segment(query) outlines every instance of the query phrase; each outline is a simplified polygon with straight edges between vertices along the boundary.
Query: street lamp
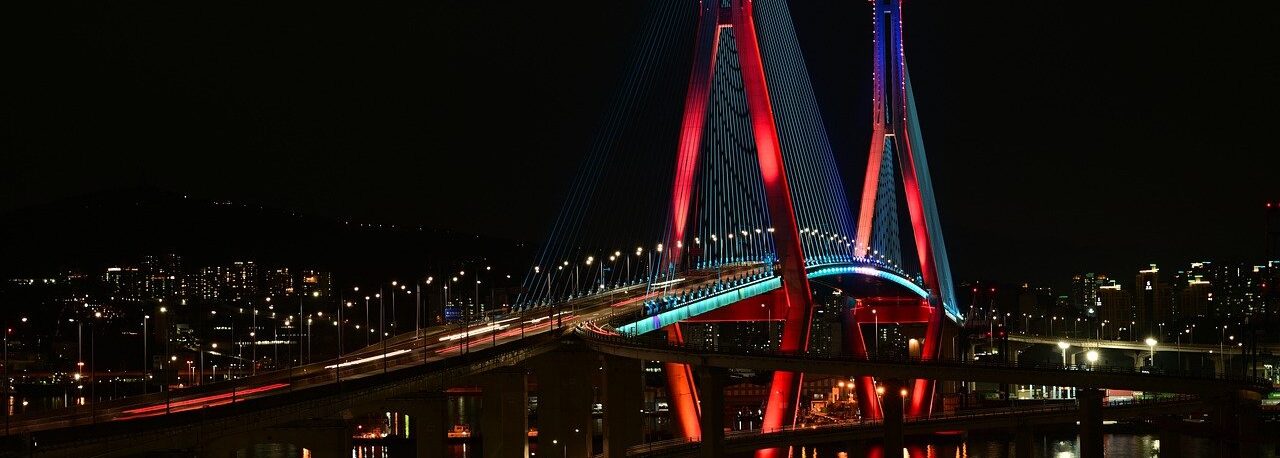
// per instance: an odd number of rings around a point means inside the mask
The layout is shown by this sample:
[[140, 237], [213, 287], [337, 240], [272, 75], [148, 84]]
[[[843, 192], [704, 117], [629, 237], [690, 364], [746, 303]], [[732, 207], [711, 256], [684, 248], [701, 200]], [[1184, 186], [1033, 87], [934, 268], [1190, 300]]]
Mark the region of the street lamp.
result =
[[393, 333], [396, 329], [397, 317], [397, 294], [396, 287], [399, 286], [401, 290], [405, 290], [404, 285], [399, 285], [398, 282], [393, 280], [391, 283], [391, 299], [392, 305], [391, 309], [392, 311], [389, 326], [393, 329]]
[[880, 337], [878, 330], [878, 317], [877, 310], [873, 308], [871, 311], [873, 315], [874, 322], [874, 326], [873, 331], [875, 335], [875, 339], [873, 345], [874, 351], [876, 356], [879, 356], [878, 348], [878, 344]]
[[1090, 365], [1090, 369], [1092, 369], [1093, 364], [1097, 362], [1099, 358], [1099, 354], [1097, 350], [1089, 350], [1086, 354], [1086, 359]]
[[1151, 366], [1154, 367], [1154, 346], [1158, 343], [1156, 339], [1151, 337], [1147, 337], [1144, 342], [1150, 347], [1150, 352]]
[[148, 379], [150, 364], [149, 365], [148, 348], [148, 331], [147, 322], [150, 318], [150, 315], [144, 315], [143, 326], [144, 329], [142, 337], [143, 343], [143, 348], [144, 364], [142, 369], [143, 373], [143, 386], [144, 394], [146, 394], [148, 390]]
[[1063, 341], [1058, 341], [1057, 345], [1060, 349], [1062, 353], [1062, 365], [1065, 367], [1067, 363], [1066, 356], [1067, 349], [1071, 346], [1067, 342]]

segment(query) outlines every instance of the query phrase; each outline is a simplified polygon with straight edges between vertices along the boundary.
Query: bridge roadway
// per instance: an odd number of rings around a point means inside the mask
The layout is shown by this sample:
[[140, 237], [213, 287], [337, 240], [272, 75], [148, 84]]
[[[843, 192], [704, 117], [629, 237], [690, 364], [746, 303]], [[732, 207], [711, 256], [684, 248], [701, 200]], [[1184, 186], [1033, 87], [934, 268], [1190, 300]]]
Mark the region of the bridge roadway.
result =
[[1176, 373], [1148, 374], [1129, 366], [1068, 366], [1031, 362], [1013, 363], [944, 359], [928, 361], [898, 358], [837, 356], [775, 352], [725, 346], [705, 346], [694, 343], [676, 344], [660, 339], [641, 337], [624, 337], [601, 327], [579, 329], [576, 334], [583, 338], [589, 348], [597, 352], [634, 359], [681, 363], [697, 366], [744, 369], [763, 371], [782, 370], [806, 373], [853, 376], [871, 376], [882, 379], [901, 380], [923, 379], [1105, 388], [1198, 395], [1213, 397], [1241, 391], [1269, 392], [1272, 386], [1268, 381], [1231, 375], [1209, 376], [1191, 373]]
[[[904, 418], [903, 431], [905, 435], [921, 435], [952, 431], [963, 431], [1029, 428], [1051, 425], [1074, 424], [1079, 418], [1079, 406], [1074, 403], [972, 410], [924, 418]], [[724, 453], [747, 453], [755, 450], [801, 444], [843, 443], [880, 439], [885, 435], [884, 423], [879, 420], [856, 420], [816, 425], [800, 425], [782, 428], [765, 433], [759, 429], [725, 432]], [[1104, 420], [1122, 420], [1164, 415], [1182, 415], [1205, 411], [1204, 402], [1194, 397], [1176, 397], [1162, 400], [1116, 402], [1105, 405], [1101, 412]], [[699, 438], [681, 438], [637, 445], [627, 449], [627, 456], [659, 458], [692, 457], [699, 455]]]
[[[272, 425], [313, 418], [327, 418], [342, 413], [377, 411], [388, 401], [418, 392], [443, 389], [448, 382], [502, 367], [514, 365], [556, 348], [562, 332], [580, 323], [605, 320], [614, 315], [634, 313], [659, 292], [646, 293], [643, 285], [615, 289], [561, 303], [556, 306], [499, 317], [487, 322], [439, 326], [404, 333], [334, 359], [191, 388], [11, 417], [0, 443], [0, 456], [119, 456], [163, 449], [195, 449], [213, 436], [246, 433]], [[757, 266], [740, 266], [726, 269], [690, 272], [667, 288], [667, 295], [714, 285], [718, 277], [742, 274]]]
[[[1077, 348], [1097, 348], [1127, 350], [1147, 352], [1153, 349], [1144, 342], [1125, 341], [1121, 340], [1087, 339], [1020, 334], [1010, 333], [1007, 337], [1008, 341], [1032, 344], [1057, 345], [1060, 341]], [[1242, 348], [1235, 345], [1199, 344], [1191, 344], [1160, 342], [1155, 347], [1156, 352], [1171, 352], [1210, 353], [1232, 355], [1238, 355], [1242, 353]], [[1280, 345], [1274, 344], [1259, 344], [1258, 349], [1260, 354], [1280, 354]]]

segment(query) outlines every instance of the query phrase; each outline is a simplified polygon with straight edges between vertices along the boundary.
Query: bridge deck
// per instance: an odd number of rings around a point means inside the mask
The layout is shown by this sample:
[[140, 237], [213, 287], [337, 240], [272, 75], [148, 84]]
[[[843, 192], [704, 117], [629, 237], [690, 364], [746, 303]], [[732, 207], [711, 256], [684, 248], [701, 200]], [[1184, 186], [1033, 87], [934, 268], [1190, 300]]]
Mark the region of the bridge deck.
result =
[[1269, 381], [1231, 375], [1211, 376], [1189, 373], [1147, 374], [1129, 366], [1080, 365], [1076, 366], [1027, 362], [1019, 363], [985, 362], [954, 359], [924, 360], [874, 357], [862, 358], [838, 355], [794, 354], [724, 346], [706, 346], [691, 344], [675, 344], [658, 339], [609, 335], [596, 331], [578, 330], [591, 349], [603, 353], [632, 358], [706, 366], [757, 370], [762, 371], [783, 370], [808, 373], [855, 376], [869, 376], [899, 380], [926, 379], [1125, 389], [1145, 391], [1213, 396], [1240, 390], [1264, 392], [1272, 389]]

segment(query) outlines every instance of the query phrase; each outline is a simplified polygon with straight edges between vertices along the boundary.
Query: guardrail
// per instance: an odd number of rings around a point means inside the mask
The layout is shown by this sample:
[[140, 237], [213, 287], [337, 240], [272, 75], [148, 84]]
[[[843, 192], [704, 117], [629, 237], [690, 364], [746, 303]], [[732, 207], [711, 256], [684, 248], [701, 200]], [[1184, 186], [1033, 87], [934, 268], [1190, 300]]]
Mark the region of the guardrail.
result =
[[1223, 381], [1247, 385], [1256, 390], [1270, 390], [1272, 385], [1267, 379], [1235, 374], [1208, 375], [1192, 371], [1163, 371], [1159, 373], [1148, 373], [1129, 365], [1081, 364], [1065, 364], [1030, 361], [1008, 362], [971, 360], [960, 358], [937, 358], [930, 360], [912, 357], [891, 357], [871, 355], [860, 357], [849, 355], [827, 355], [804, 352], [792, 352], [696, 342], [672, 343], [661, 337], [608, 335], [580, 327], [574, 332], [585, 339], [630, 348], [713, 355], [802, 359], [829, 362], [925, 365], [959, 368], [995, 368], [1053, 372], [1068, 371], [1087, 371], [1108, 374], [1147, 376], [1200, 381]]
[[[555, 333], [545, 333], [454, 357], [407, 367], [395, 367], [385, 376], [381, 374], [354, 380], [310, 386], [287, 395], [262, 398], [226, 406], [210, 416], [210, 409], [197, 409], [124, 422], [110, 422], [78, 425], [82, 427], [93, 426], [103, 429], [89, 434], [58, 434], [73, 439], [35, 448], [44, 451], [107, 447], [113, 444], [123, 444], [130, 447], [144, 447], [176, 435], [208, 434], [212, 431], [223, 433], [233, 432], [251, 425], [268, 425], [281, 423], [304, 413], [385, 400], [392, 397], [437, 385], [442, 387], [446, 380], [455, 379], [514, 364], [539, 353], [543, 344], [554, 342], [561, 337]], [[0, 445], [6, 452], [2, 456], [23, 456], [33, 450], [30, 444], [14, 442], [20, 436], [10, 436]], [[511, 349], [510, 344], [519, 344], [521, 348]], [[397, 378], [391, 381], [385, 380], [389, 375]]]
[[[938, 423], [987, 418], [998, 418], [1016, 416], [1020, 419], [1035, 415], [1077, 412], [1080, 406], [1075, 403], [1042, 406], [993, 408], [958, 412], [950, 414], [922, 417], [904, 416], [904, 425]], [[737, 441], [768, 434], [784, 434], [794, 432], [818, 432], [849, 429], [878, 427], [883, 425], [883, 420], [875, 419], [859, 419], [812, 425], [804, 424], [767, 429], [736, 430], [724, 433], [726, 442]], [[627, 455], [636, 455], [670, 450], [681, 447], [690, 447], [701, 442], [701, 437], [689, 437], [650, 442], [633, 446], [627, 449]], [[1139, 399], [1109, 402], [1104, 407], [1114, 408], [1133, 407], [1162, 406], [1199, 401], [1198, 397], [1181, 395], [1167, 398], [1140, 400]]]
[[[71, 430], [73, 434], [59, 434], [72, 440], [53, 444], [60, 449], [117, 443], [136, 445], [192, 430], [230, 430], [245, 423], [258, 424], [265, 418], [282, 417], [337, 403], [346, 405], [364, 400], [385, 398], [385, 394], [435, 378], [444, 379], [481, 372], [517, 363], [545, 344], [557, 341], [562, 335], [552, 327], [494, 346], [472, 344], [470, 351], [428, 362], [427, 346], [440, 343], [417, 332], [407, 332], [387, 339], [387, 350], [406, 347], [413, 350], [386, 358], [384, 371], [371, 370], [372, 362], [356, 366], [325, 368], [366, 355], [384, 355], [381, 344], [375, 344], [340, 357], [243, 378], [188, 388], [177, 392], [155, 393], [81, 406], [12, 417], [10, 434], [0, 438], [0, 451], [30, 450], [37, 436], [48, 430]], [[157, 414], [113, 421], [106, 417], [111, 411], [129, 407], [153, 407], [197, 399], [210, 394], [230, 394], [234, 396], [199, 407], [170, 412], [168, 408]], [[274, 383], [284, 385], [276, 395], [248, 399], [234, 399], [238, 390]], [[548, 318], [546, 309], [504, 316], [524, 320]]]

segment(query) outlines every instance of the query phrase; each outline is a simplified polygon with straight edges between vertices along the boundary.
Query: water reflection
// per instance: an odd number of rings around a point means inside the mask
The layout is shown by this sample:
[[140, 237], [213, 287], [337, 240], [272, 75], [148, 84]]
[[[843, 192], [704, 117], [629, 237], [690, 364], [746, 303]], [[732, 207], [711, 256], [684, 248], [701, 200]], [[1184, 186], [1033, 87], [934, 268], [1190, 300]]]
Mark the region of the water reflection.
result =
[[[1016, 452], [1014, 443], [1003, 437], [970, 436], [966, 438], [941, 438], [927, 442], [908, 445], [900, 456], [907, 458], [1014, 458]], [[1154, 458], [1160, 456], [1160, 443], [1158, 436], [1146, 434], [1106, 434], [1104, 438], [1104, 455], [1109, 458]], [[803, 458], [891, 458], [878, 443], [861, 445], [827, 446], [803, 446], [792, 451], [792, 456]], [[1081, 456], [1077, 438], [1073, 435], [1040, 435], [1035, 438], [1031, 456], [1050, 458], [1072, 458]], [[1213, 452], [1212, 443], [1205, 439], [1184, 437], [1182, 442], [1183, 452], [1187, 456], [1210, 456]]]
[[[1013, 441], [1000, 437], [953, 436], [909, 444], [900, 456], [904, 458], [1012, 458], [1016, 456]], [[1109, 458], [1159, 458], [1160, 446], [1158, 436], [1143, 434], [1110, 434], [1104, 436], [1105, 455]], [[868, 443], [859, 445], [805, 445], [795, 447], [790, 455], [794, 458], [898, 458], [886, 455], [879, 444]], [[1049, 458], [1072, 458], [1081, 456], [1075, 436], [1040, 435], [1036, 437], [1031, 456]], [[414, 448], [412, 442], [399, 442], [382, 445], [359, 445], [353, 448], [352, 458], [393, 458], [413, 456]], [[297, 458], [303, 456], [302, 451], [288, 445], [271, 444], [255, 446], [252, 450], [241, 450], [237, 458]], [[1211, 456], [1213, 452], [1212, 444], [1205, 439], [1183, 438], [1183, 453], [1187, 456]], [[478, 456], [475, 443], [455, 443], [449, 445], [445, 456], [449, 458], [470, 458]], [[752, 456], [744, 453], [743, 458]]]
[[[44, 411], [72, 406], [83, 406], [87, 405], [87, 398], [83, 396], [72, 396], [68, 395], [60, 396], [28, 396], [10, 395], [6, 400], [5, 405], [9, 415], [19, 415], [27, 413]], [[103, 398], [102, 401], [110, 400], [110, 398]]]

